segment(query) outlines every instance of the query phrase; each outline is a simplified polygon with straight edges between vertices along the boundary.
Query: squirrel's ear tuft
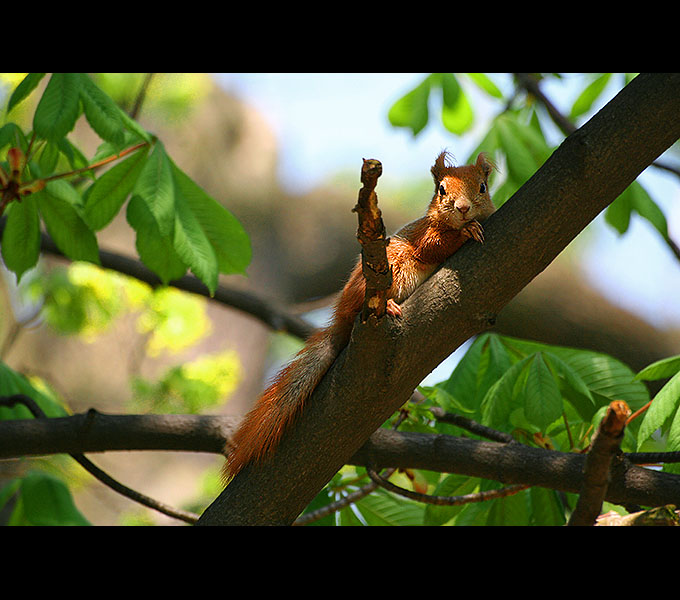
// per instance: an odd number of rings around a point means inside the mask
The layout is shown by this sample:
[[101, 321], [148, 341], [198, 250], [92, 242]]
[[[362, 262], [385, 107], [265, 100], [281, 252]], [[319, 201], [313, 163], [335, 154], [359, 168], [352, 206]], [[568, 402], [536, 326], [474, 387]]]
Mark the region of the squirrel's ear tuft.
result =
[[445, 150], [443, 150], [436, 159], [434, 164], [431, 169], [432, 175], [436, 184], [438, 184], [446, 173], [446, 171], [452, 167], [454, 158], [452, 154]]
[[489, 157], [487, 153], [481, 152], [477, 157], [475, 165], [480, 168], [484, 174], [484, 175], [488, 177], [492, 170], [497, 169], [495, 164]]

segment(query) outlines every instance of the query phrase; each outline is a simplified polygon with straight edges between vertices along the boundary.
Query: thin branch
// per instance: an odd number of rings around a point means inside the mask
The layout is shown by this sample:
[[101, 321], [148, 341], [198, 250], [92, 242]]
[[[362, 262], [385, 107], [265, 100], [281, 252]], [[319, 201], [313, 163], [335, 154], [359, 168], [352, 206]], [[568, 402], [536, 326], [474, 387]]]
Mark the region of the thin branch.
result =
[[517, 441], [511, 435], [488, 427], [470, 419], [453, 413], [447, 412], [443, 409], [439, 407], [433, 407], [429, 410], [437, 420], [444, 423], [455, 425], [472, 433], [499, 443], [508, 443]]
[[119, 159], [145, 146], [149, 145], [149, 142], [141, 142], [122, 151], [115, 155], [110, 156], [95, 163], [81, 168], [66, 172], [53, 175], [42, 179], [46, 182], [80, 174], [88, 171], [93, 170]]
[[395, 485], [379, 474], [372, 467], [367, 467], [367, 472], [373, 482], [387, 490], [410, 499], [427, 504], [452, 506], [485, 501], [498, 498], [506, 497], [517, 493], [530, 487], [529, 485], [521, 484], [510, 485], [500, 489], [489, 490], [458, 496], [433, 496], [408, 490]]
[[[70, 416], [45, 419], [14, 419], [0, 422], [0, 459], [60, 453], [73, 454], [93, 452], [128, 451], [176, 451], [221, 454], [226, 442], [239, 425], [240, 418], [221, 415], [116, 415], [97, 413], [95, 419], [90, 412]], [[585, 455], [533, 448], [520, 443], [502, 444], [440, 434], [422, 434], [392, 431], [381, 427], [346, 464], [363, 466], [372, 463], [378, 468], [426, 469], [578, 493], [582, 485]], [[631, 462], [649, 463], [663, 460], [664, 455], [644, 454], [630, 455], [633, 461], [623, 460], [625, 467], [612, 475], [607, 500], [619, 504], [660, 505], [670, 503], [680, 504], [680, 476], [633, 466]]]
[[132, 119], [136, 119], [140, 113], [142, 105], [146, 97], [147, 91], [154, 73], [147, 73], [143, 81], [140, 89], [136, 98], [134, 105], [129, 114]]
[[[319, 520], [336, 512], [345, 508], [351, 504], [357, 502], [374, 491], [379, 487], [376, 482], [372, 481], [357, 490], [337, 500], [314, 511], [302, 515], [293, 522], [294, 526], [306, 525]], [[396, 469], [390, 469], [386, 471], [385, 476], [389, 477]]]
[[593, 525], [601, 511], [602, 504], [605, 499], [609, 483], [611, 466], [615, 456], [620, 453], [620, 444], [622, 440], [627, 419], [631, 412], [627, 404], [622, 401], [615, 401], [610, 404], [593, 439], [585, 461], [582, 487], [577, 504], [567, 524], [573, 526]]
[[[193, 275], [186, 275], [168, 284], [172, 287], [199, 295], [241, 311], [261, 321], [276, 331], [285, 332], [303, 339], [308, 337], [317, 329], [297, 315], [290, 312], [279, 305], [252, 292], [220, 284], [212, 297], [204, 283]], [[99, 250], [100, 266], [135, 278], [155, 288], [164, 286], [159, 277], [138, 260], [106, 250]], [[59, 249], [49, 235], [41, 232], [41, 252], [69, 260]], [[7, 219], [3, 216], [0, 220], [0, 236], [1, 236]]]
[[[513, 73], [513, 74], [523, 89], [536, 98], [545, 108], [552, 120], [556, 124], [563, 134], [567, 136], [574, 132], [577, 128], [552, 102], [541, 89], [538, 79], [530, 73]], [[659, 169], [670, 172], [680, 177], [680, 169], [662, 162], [655, 161], [650, 164]], [[680, 252], [676, 253], [680, 258]]]
[[[147, 496], [120, 483], [94, 464], [81, 453], [69, 453], [71, 457], [93, 476], [106, 486], [131, 500], [171, 517], [193, 524], [198, 520], [198, 515], [172, 507]], [[23, 394], [18, 394], [0, 399], [0, 406], [12, 407], [19, 403], [27, 407], [36, 419], [47, 419], [46, 415], [33, 399]], [[94, 411], [90, 413], [93, 418], [96, 413]]]

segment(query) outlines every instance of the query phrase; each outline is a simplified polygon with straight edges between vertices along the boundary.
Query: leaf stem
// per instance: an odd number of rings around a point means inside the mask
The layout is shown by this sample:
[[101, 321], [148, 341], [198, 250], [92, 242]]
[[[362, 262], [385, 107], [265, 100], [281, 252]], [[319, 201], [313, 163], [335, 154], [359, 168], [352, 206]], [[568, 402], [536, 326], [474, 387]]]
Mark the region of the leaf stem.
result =
[[44, 178], [45, 182], [83, 173], [84, 172], [98, 168], [104, 165], [119, 159], [137, 150], [142, 147], [149, 145], [149, 142], [144, 141], [124, 150], [117, 154], [106, 158], [87, 166], [71, 171], [54, 175]]

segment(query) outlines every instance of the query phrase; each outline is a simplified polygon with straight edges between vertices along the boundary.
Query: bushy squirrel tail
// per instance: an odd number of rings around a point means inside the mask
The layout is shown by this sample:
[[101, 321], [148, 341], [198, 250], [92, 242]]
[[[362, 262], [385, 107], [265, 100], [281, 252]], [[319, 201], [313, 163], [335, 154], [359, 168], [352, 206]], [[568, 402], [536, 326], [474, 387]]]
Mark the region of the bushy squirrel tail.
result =
[[251, 462], [259, 463], [272, 452], [280, 441], [284, 433], [302, 411], [304, 405], [336, 358], [344, 344], [339, 343], [332, 327], [320, 331], [309, 338], [306, 345], [297, 355], [277, 376], [260, 398], [255, 406], [245, 417], [232, 440], [223, 473], [225, 482], [232, 478], [247, 464]]

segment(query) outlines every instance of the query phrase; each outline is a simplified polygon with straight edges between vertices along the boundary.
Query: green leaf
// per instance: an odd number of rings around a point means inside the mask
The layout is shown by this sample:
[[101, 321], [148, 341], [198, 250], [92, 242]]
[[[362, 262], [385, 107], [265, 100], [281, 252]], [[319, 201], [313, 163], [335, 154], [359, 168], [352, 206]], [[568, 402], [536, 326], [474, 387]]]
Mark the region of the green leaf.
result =
[[[675, 414], [671, 422], [667, 439], [667, 451], [680, 451], [680, 410], [676, 409]], [[674, 465], [674, 471], [677, 472], [677, 465]]]
[[601, 94], [609, 80], [611, 73], [604, 73], [597, 76], [592, 82], [588, 84], [577, 98], [574, 103], [571, 110], [570, 117], [572, 120], [588, 111]]
[[633, 208], [632, 203], [632, 198], [628, 188], [609, 205], [605, 211], [605, 221], [611, 226], [620, 234], [625, 233], [629, 228], [631, 216]]
[[172, 163], [173, 174], [177, 191], [192, 213], [209, 241], [216, 255], [220, 272], [225, 274], [244, 273], [251, 259], [251, 249], [249, 237], [238, 220], [225, 208], [206, 193], [176, 165]]
[[[467, 495], [477, 491], [480, 483], [479, 478], [472, 477], [456, 474], [450, 474], [445, 477], [437, 486], [431, 494], [435, 496], [445, 496], [450, 497]], [[463, 510], [466, 505], [439, 505], [427, 504], [425, 510], [423, 525], [427, 526], [442, 525], [449, 521]]]
[[411, 526], [422, 525], [425, 507], [412, 501], [398, 498], [381, 490], [379, 490], [357, 501], [356, 507], [364, 518], [367, 524], [371, 526]]
[[72, 130], [80, 113], [80, 76], [76, 73], [53, 73], [39, 102], [34, 115], [33, 125], [35, 133], [40, 137], [56, 143]]
[[648, 440], [656, 430], [662, 428], [667, 421], [678, 411], [678, 406], [680, 403], [680, 372], [674, 375], [661, 389], [654, 398], [649, 408], [645, 413], [638, 435], [638, 447]]
[[154, 150], [146, 161], [133, 189], [133, 195], [139, 197], [146, 205], [154, 219], [161, 235], [172, 237], [175, 223], [175, 189], [171, 163], [160, 141], [155, 146]]
[[2, 510], [9, 500], [19, 491], [21, 484], [21, 479], [17, 478], [5, 483], [0, 489], [0, 510]]
[[482, 409], [483, 423], [491, 427], [506, 431], [510, 430], [510, 413], [521, 406], [517, 399], [518, 390], [516, 385], [522, 373], [532, 358], [529, 356], [516, 363], [501, 376], [489, 390], [482, 401]]
[[19, 282], [23, 274], [37, 264], [40, 251], [40, 222], [35, 198], [30, 194], [20, 202], [15, 202], [11, 205], [2, 238], [2, 254], [6, 267], [15, 273]]
[[635, 377], [636, 380], [642, 380], [651, 381], [671, 377], [680, 371], [680, 354], [657, 361], [649, 365], [640, 371]]
[[470, 346], [452, 372], [448, 380], [434, 386], [443, 390], [446, 394], [454, 399], [454, 407], [463, 407], [465, 412], [474, 413], [477, 409], [482, 396], [478, 388], [477, 377], [480, 367], [482, 354], [489, 338], [489, 334], [481, 334]]
[[150, 134], [133, 119], [123, 111], [120, 111], [120, 117], [123, 124], [126, 129], [135, 136], [147, 142], [152, 143], [156, 137]]
[[217, 257], [197, 218], [191, 210], [185, 198], [176, 189], [176, 217], [174, 229], [173, 246], [177, 254], [196, 276], [206, 284], [211, 294], [216, 290], [218, 279], [218, 266]]
[[187, 267], [177, 254], [172, 245], [172, 239], [160, 233], [157, 222], [146, 204], [139, 196], [133, 196], [127, 206], [126, 217], [129, 224], [136, 232], [136, 248], [140, 258], [147, 267], [157, 274], [164, 284], [179, 278], [185, 274]]
[[[58, 146], [60, 151], [66, 158], [69, 164], [73, 170], [79, 169], [88, 166], [89, 163], [83, 152], [66, 138], [63, 138], [59, 141]], [[94, 180], [95, 176], [92, 171], [87, 171], [83, 173], [83, 177], [88, 177]]]
[[[525, 526], [529, 525], [531, 517], [527, 500], [527, 495], [524, 491], [509, 496], [494, 499], [490, 502], [489, 513], [485, 524], [488, 526]], [[500, 487], [499, 483], [496, 487]]]
[[550, 370], [543, 359], [542, 353], [538, 352], [533, 357], [524, 388], [524, 413], [529, 422], [538, 427], [540, 431], [545, 431], [551, 423], [560, 418], [563, 408], [559, 388]]
[[77, 191], [68, 183], [62, 180], [56, 180], [47, 183], [45, 189], [35, 194], [41, 214], [48, 232], [61, 252], [72, 260], [84, 260], [99, 264], [99, 254], [97, 241], [95, 236], [81, 215], [80, 197]]
[[[41, 390], [39, 390], [22, 375], [11, 369], [4, 363], [0, 360], [0, 397], [6, 397], [21, 394], [31, 397], [48, 417], [57, 417], [66, 416], [66, 411], [56, 402]], [[34, 418], [28, 408], [21, 404], [18, 404], [11, 408], [4, 406], [0, 408], [0, 420], [29, 419]]]
[[460, 135], [468, 130], [472, 125], [474, 118], [473, 112], [468, 100], [462, 88], [453, 73], [441, 73], [441, 83], [443, 95], [442, 117], [442, 121], [446, 129], [457, 135]]
[[558, 493], [554, 490], [538, 487], [532, 487], [527, 491], [531, 501], [530, 516], [530, 524], [536, 526], [559, 526], [564, 525], [566, 521], [563, 508], [558, 497]]
[[45, 75], [45, 73], [29, 73], [19, 84], [12, 94], [8, 103], [7, 112], [8, 113], [17, 105], [27, 97], [37, 86]]
[[466, 73], [465, 75], [479, 87], [493, 97], [502, 100], [504, 96], [500, 90], [486, 74], [482, 73]]
[[513, 118], [509, 115], [505, 114], [500, 116], [495, 123], [498, 133], [499, 143], [507, 158], [508, 172], [508, 176], [517, 186], [521, 185], [530, 178], [540, 165], [538, 165], [526, 143], [522, 134], [523, 127]]
[[396, 127], [405, 127], [411, 129], [414, 137], [426, 126], [429, 118], [428, 108], [431, 80], [429, 75], [415, 88], [394, 103], [388, 112], [388, 119], [391, 124]]
[[7, 145], [14, 147], [20, 147], [24, 150], [25, 146], [21, 142], [26, 140], [22, 130], [14, 123], [10, 122], [3, 125], [0, 129], [0, 149], [3, 149]]
[[78, 510], [75, 505], [69, 489], [62, 481], [51, 475], [45, 473], [31, 472], [23, 478], [20, 489], [20, 502], [10, 520], [10, 524], [17, 525], [50, 526], [84, 526], [90, 524]]
[[584, 421], [591, 421], [595, 413], [596, 409], [594, 398], [590, 390], [578, 373], [569, 365], [559, 357], [550, 352], [544, 352], [543, 355], [548, 364], [563, 378], [564, 384], [564, 388], [563, 392], [564, 396], [574, 407]]
[[148, 148], [144, 147], [107, 171], [96, 180], [88, 190], [85, 200], [84, 213], [85, 220], [93, 230], [97, 231], [109, 224], [119, 211], [128, 196], [132, 191], [144, 166], [148, 152]]
[[490, 335], [485, 345], [480, 364], [480, 368], [477, 374], [478, 390], [476, 397], [479, 402], [493, 384], [511, 367], [513, 363], [504, 344], [502, 342], [499, 336], [494, 335]]
[[121, 118], [121, 111], [114, 101], [93, 82], [87, 74], [81, 73], [80, 78], [80, 94], [86, 118], [93, 129], [103, 140], [110, 141], [115, 144], [122, 143], [124, 133], [123, 122]]
[[[212, 294], [216, 290], [219, 272], [229, 273], [244, 272], [251, 256], [250, 244], [247, 235], [236, 219], [208, 195], [177, 167], [166, 154], [160, 142], [146, 163], [133, 189], [133, 197], [128, 207], [128, 220], [137, 232], [137, 246], [143, 261], [164, 279], [179, 272], [179, 265], [189, 269], [206, 284]], [[165, 236], [171, 241], [173, 253], [168, 256], [159, 256], [163, 249]], [[153, 217], [154, 227], [149, 231], [145, 231], [143, 223], [148, 224], [148, 215]], [[140, 202], [145, 205], [146, 210], [141, 209]]]
[[59, 145], [49, 142], [47, 142], [40, 153], [38, 164], [40, 172], [40, 177], [47, 177], [53, 173], [57, 165], [60, 154]]
[[543, 344], [504, 336], [503, 340], [504, 344], [527, 355], [539, 351], [546, 351], [557, 356], [573, 369], [583, 381], [595, 399], [597, 393], [601, 403], [608, 403], [617, 399], [624, 400], [634, 410], [641, 407], [649, 401], [649, 395], [645, 386], [642, 382], [633, 380], [635, 375], [631, 369], [621, 362], [606, 354], [585, 350]]
[[666, 218], [662, 211], [639, 182], [635, 181], [607, 207], [605, 214], [605, 220], [621, 234], [625, 233], [628, 229], [632, 213], [636, 213], [649, 222], [661, 235], [664, 239], [668, 239], [668, 230]]
[[518, 187], [528, 180], [550, 155], [551, 151], [540, 129], [533, 120], [528, 124], [521, 122], [522, 114], [518, 112], [507, 112], [500, 115], [494, 122], [493, 128], [497, 130], [498, 141], [499, 145], [507, 157], [508, 178]]

